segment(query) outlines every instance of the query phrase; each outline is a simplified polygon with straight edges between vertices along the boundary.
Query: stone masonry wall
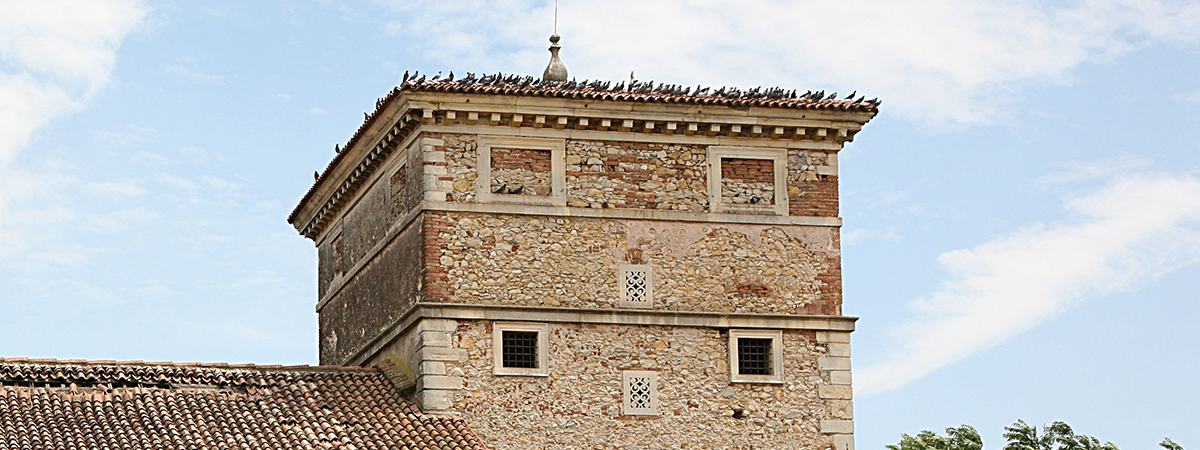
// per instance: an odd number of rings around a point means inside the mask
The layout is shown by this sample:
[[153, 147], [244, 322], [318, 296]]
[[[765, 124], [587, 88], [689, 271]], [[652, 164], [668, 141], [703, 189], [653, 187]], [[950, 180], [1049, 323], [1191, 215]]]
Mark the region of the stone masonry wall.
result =
[[356, 352], [363, 348], [400, 318], [419, 299], [421, 283], [421, 220], [412, 223], [367, 264], [334, 296], [319, 310], [319, 356], [321, 364], [342, 364]]
[[543, 150], [531, 150], [500, 148], [494, 148], [491, 152], [491, 192], [524, 195], [537, 195], [546, 196], [551, 194], [551, 152]]
[[[567, 140], [565, 154], [565, 173], [567, 204], [572, 207], [646, 209], [709, 212], [707, 145], [664, 144], [618, 141]], [[787, 177], [790, 215], [837, 216], [837, 184], [835, 175], [819, 175], [818, 168], [833, 166], [829, 152], [793, 149], [789, 151]], [[448, 201], [475, 202], [475, 185], [478, 181], [478, 160], [477, 137], [473, 135], [434, 133], [424, 133], [425, 137], [442, 142], [430, 149], [445, 158], [435, 164], [445, 167], [445, 174], [438, 177], [453, 184], [446, 197]], [[766, 188], [766, 195], [752, 195], [764, 198], [772, 194]]]
[[654, 278], [653, 295], [654, 309], [684, 311], [781, 313], [796, 314], [840, 314], [841, 296], [838, 229], [827, 227], [750, 225], [552, 217], [467, 213], [427, 212], [425, 216], [425, 284], [429, 301], [528, 306], [555, 306], [585, 308], [618, 308], [618, 264], [651, 264]]
[[[784, 384], [730, 384], [727, 334], [715, 329], [679, 327], [573, 324], [550, 324], [549, 377], [493, 376], [492, 321], [461, 321], [438, 368], [446, 374], [438, 380], [455, 389], [439, 400], [449, 402], [451, 410], [461, 414], [492, 450], [540, 448], [587, 449], [777, 449], [788, 448], [825, 449], [852, 436], [852, 411], [850, 387], [831, 372], [830, 343], [817, 341], [819, 331], [787, 331], [784, 335]], [[658, 370], [659, 415], [634, 417], [621, 414], [621, 370]]]
[[771, 160], [759, 159], [723, 158], [720, 166], [722, 174], [721, 201], [726, 203], [743, 204], [747, 203], [769, 205], [774, 203], [774, 164]]

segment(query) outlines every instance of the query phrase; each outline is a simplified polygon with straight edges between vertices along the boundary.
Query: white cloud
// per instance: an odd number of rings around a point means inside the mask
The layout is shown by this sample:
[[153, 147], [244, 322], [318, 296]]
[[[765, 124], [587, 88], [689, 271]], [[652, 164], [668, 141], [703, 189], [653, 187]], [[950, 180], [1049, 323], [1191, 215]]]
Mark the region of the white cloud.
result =
[[144, 128], [131, 125], [128, 125], [118, 130], [100, 130], [96, 132], [95, 141], [105, 143], [117, 146], [127, 146], [131, 144], [148, 142], [158, 134], [157, 130], [153, 128]]
[[200, 188], [199, 184], [186, 178], [180, 176], [164, 173], [157, 173], [155, 176], [155, 180], [164, 185], [178, 189], [193, 192]]
[[857, 245], [869, 240], [879, 240], [891, 242], [895, 242], [899, 241], [896, 227], [890, 226], [882, 229], [874, 228], [854, 228], [843, 231], [841, 237], [841, 242], [844, 247], [849, 247]]
[[1081, 162], [1077, 161], [1063, 165], [1059, 170], [1040, 177], [1031, 184], [1033, 187], [1046, 188], [1073, 183], [1111, 178], [1116, 178], [1123, 175], [1134, 173], [1138, 170], [1150, 167], [1153, 161], [1128, 155], [1121, 155], [1102, 159], [1098, 161]]
[[87, 184], [87, 189], [92, 192], [103, 195], [111, 195], [138, 196], [142, 195], [147, 191], [142, 187], [140, 182], [134, 181], [122, 181], [118, 182], [110, 181], [108, 182], [95, 182]]
[[[115, 52], [121, 40], [143, 20], [147, 10], [139, 0], [59, 0], [39, 2], [5, 2], [0, 17], [0, 246], [11, 245], [13, 239], [6, 235], [7, 206], [16, 198], [15, 191], [22, 189], [16, 182], [27, 177], [10, 168], [10, 164], [17, 152], [28, 143], [34, 132], [56, 117], [82, 108], [92, 96], [108, 83], [115, 61]], [[0, 247], [0, 254], [11, 253]]]
[[159, 153], [146, 151], [140, 151], [131, 156], [131, 161], [136, 162], [142, 162], [153, 163], [159, 165], [169, 165], [173, 163], [171, 159]]
[[[855, 0], [832, 2], [762, 0], [673, 0], [650, 2], [627, 0], [592, 2], [565, 0], [560, 4], [559, 31], [564, 37], [562, 56], [573, 77], [624, 80], [635, 69], [639, 78], [691, 85], [728, 83], [748, 87], [765, 84], [849, 92], [853, 89], [885, 99], [890, 111], [933, 123], [977, 123], [1004, 120], [1008, 105], [1028, 86], [1068, 82], [1073, 69], [1086, 62], [1109, 60], [1146, 44], [1162, 42], [1193, 42], [1200, 33], [1200, 4], [1157, 0], [1095, 0], [1052, 4], [1030, 1], [948, 0], [936, 2], [904, 0], [886, 2]], [[500, 70], [539, 75], [549, 58], [545, 49], [552, 22], [552, 2], [530, 0], [485, 1], [377, 0], [397, 14], [388, 30], [409, 37], [410, 50], [430, 59], [457, 71], [494, 72]]]
[[328, 113], [325, 109], [318, 107], [312, 107], [308, 109], [308, 113], [312, 115], [320, 116], [327, 115]]
[[172, 63], [164, 65], [164, 70], [173, 75], [182, 82], [197, 84], [221, 84], [225, 82], [225, 78], [220, 75], [207, 73], [192, 69], [181, 63]]
[[1112, 292], [1132, 290], [1171, 271], [1200, 262], [1200, 181], [1190, 177], [1127, 175], [1111, 181], [1106, 187], [1088, 196], [1066, 199], [1066, 210], [1081, 216], [1075, 223], [1039, 224], [974, 247], [942, 254], [938, 260], [952, 277], [935, 292], [910, 304], [919, 317], [895, 330], [897, 347], [887, 360], [861, 370], [856, 379], [858, 391], [867, 394], [894, 389], [1042, 323], [1087, 298]]
[[1193, 106], [1200, 107], [1200, 91], [1192, 91], [1194, 92], [1182, 93], [1172, 96], [1173, 100], [1187, 104]]

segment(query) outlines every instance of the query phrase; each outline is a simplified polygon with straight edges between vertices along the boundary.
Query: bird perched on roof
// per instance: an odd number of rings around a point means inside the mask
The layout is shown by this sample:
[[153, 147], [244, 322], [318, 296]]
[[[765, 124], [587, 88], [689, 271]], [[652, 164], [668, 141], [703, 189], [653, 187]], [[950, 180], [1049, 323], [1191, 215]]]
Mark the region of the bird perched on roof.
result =
[[319, 180], [320, 176], [318, 172], [316, 171], [314, 171], [314, 180]]

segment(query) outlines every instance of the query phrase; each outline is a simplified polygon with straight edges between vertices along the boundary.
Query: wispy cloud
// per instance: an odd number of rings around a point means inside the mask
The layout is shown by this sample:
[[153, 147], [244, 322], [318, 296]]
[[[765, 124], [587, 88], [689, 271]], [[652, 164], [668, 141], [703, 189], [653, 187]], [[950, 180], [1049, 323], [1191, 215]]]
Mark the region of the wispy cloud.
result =
[[1126, 155], [1121, 155], [1094, 161], [1081, 162], [1077, 161], [1068, 163], [1061, 166], [1056, 170], [1033, 181], [1030, 186], [1040, 188], [1048, 188], [1073, 183], [1114, 178], [1133, 173], [1147, 168], [1154, 164], [1152, 160]]
[[147, 128], [129, 125], [117, 130], [100, 130], [96, 132], [95, 141], [118, 146], [126, 146], [131, 144], [148, 142], [159, 134], [155, 128]]
[[165, 71], [174, 76], [181, 82], [193, 84], [223, 84], [226, 80], [223, 75], [212, 74], [193, 69], [189, 65], [194, 64], [193, 60], [189, 59], [181, 62], [169, 63], [163, 66]]
[[917, 318], [896, 329], [896, 348], [887, 360], [861, 370], [856, 380], [858, 391], [867, 394], [890, 390], [919, 379], [931, 372], [994, 345], [1050, 319], [1083, 300], [1109, 293], [1135, 289], [1172, 271], [1200, 262], [1200, 181], [1188, 176], [1146, 175], [1122, 175], [1109, 182], [1103, 189], [1086, 196], [1065, 199], [1066, 210], [1080, 217], [1075, 221], [1037, 224], [968, 249], [957, 250], [940, 255], [939, 262], [952, 277], [933, 293], [910, 304]]
[[1192, 92], [1182, 93], [1172, 96], [1172, 99], [1178, 102], [1184, 103], [1190, 106], [1200, 107], [1200, 91], [1194, 91]]
[[[139, 0], [64, 0], [55, 3], [37, 2], [7, 2], [0, 17], [0, 246], [11, 245], [12, 239], [6, 239], [5, 223], [9, 216], [8, 207], [21, 187], [15, 184], [26, 177], [18, 173], [9, 165], [13, 158], [27, 143], [35, 131], [57, 116], [81, 109], [109, 81], [115, 61], [117, 48], [123, 38], [141, 23], [146, 14], [146, 8]], [[0, 254], [7, 253], [1, 247]]]
[[96, 194], [107, 195], [139, 196], [145, 194], [146, 191], [139, 181], [109, 181], [105, 182], [93, 182], [86, 185], [87, 190]]
[[[937, 125], [1002, 121], [1025, 88], [1046, 84], [1069, 83], [1073, 69], [1087, 62], [1110, 60], [1141, 46], [1156, 43], [1194, 42], [1200, 35], [1200, 4], [1159, 0], [1104, 0], [1062, 3], [961, 0], [930, 2], [917, 0], [816, 2], [752, 0], [733, 3], [725, 0], [605, 1], [563, 0], [559, 6], [559, 33], [564, 35], [562, 56], [572, 75], [583, 78], [627, 79], [632, 68], [640, 78], [684, 84], [725, 83], [747, 86], [773, 84], [848, 92], [855, 90], [885, 99], [891, 111]], [[472, 68], [477, 72], [513, 71], [538, 74], [547, 62], [546, 40], [553, 13], [553, 2], [534, 0], [489, 1], [379, 0], [397, 14], [387, 29], [408, 37], [412, 51], [452, 68]]]

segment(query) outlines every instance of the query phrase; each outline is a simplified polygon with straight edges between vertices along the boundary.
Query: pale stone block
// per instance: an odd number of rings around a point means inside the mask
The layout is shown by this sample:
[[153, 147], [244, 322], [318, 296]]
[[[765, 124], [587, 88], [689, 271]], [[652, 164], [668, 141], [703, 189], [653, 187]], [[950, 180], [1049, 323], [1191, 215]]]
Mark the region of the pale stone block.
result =
[[417, 390], [422, 391], [432, 389], [458, 390], [463, 388], [465, 380], [461, 377], [457, 377], [436, 375], [427, 375], [419, 378], [417, 382]]
[[852, 401], [846, 400], [826, 400], [826, 407], [828, 416], [835, 419], [853, 419], [853, 405]]
[[818, 397], [824, 399], [852, 399], [852, 388], [848, 385], [820, 385], [818, 388]]
[[458, 321], [447, 319], [423, 319], [417, 326], [417, 331], [435, 331], [452, 332], [458, 330]]
[[818, 343], [850, 343], [850, 332], [832, 331], [816, 331], [816, 339]]
[[431, 347], [423, 347], [418, 351], [419, 357], [421, 361], [437, 361], [462, 362], [466, 360], [468, 352], [464, 349]]
[[850, 371], [830, 371], [830, 383], [836, 385], [848, 385], [852, 384], [852, 377]]
[[834, 450], [855, 450], [854, 436], [851, 434], [841, 434], [833, 436], [833, 444]]
[[436, 361], [423, 361], [420, 365], [420, 371], [421, 375], [445, 375], [447, 374], [445, 362]]
[[820, 422], [820, 432], [828, 434], [852, 434], [854, 431], [853, 420], [837, 419], [822, 419]]
[[838, 154], [836, 153], [831, 153], [827, 154], [827, 164], [831, 166], [837, 166], [838, 164]]
[[428, 152], [423, 155], [423, 160], [426, 162], [446, 162], [445, 156], [445, 152], [441, 151], [431, 151], [433, 152]]
[[816, 169], [817, 174], [821, 175], [834, 176], [838, 175], [838, 171], [836, 166], [817, 166]]
[[426, 390], [417, 392], [416, 399], [419, 406], [424, 413], [434, 413], [451, 409], [453, 405], [453, 398], [454, 392], [446, 390]]
[[418, 336], [417, 345], [418, 348], [427, 347], [451, 347], [451, 337], [448, 332], [440, 331], [431, 331], [421, 331]]
[[424, 171], [426, 175], [443, 175], [447, 174], [447, 166], [437, 165], [424, 165]]
[[446, 145], [444, 140], [436, 138], [422, 138], [422, 145], [431, 147], [436, 146], [444, 146]]
[[851, 349], [850, 344], [846, 343], [830, 343], [826, 345], [828, 349], [827, 355], [831, 357], [851, 357]]
[[428, 191], [424, 193], [424, 199], [428, 201], [441, 201], [443, 202], [447, 200], [448, 193], [442, 192], [432, 192]]
[[841, 370], [843, 371], [851, 369], [851, 359], [848, 357], [818, 357], [818, 368], [824, 371], [837, 370]]

